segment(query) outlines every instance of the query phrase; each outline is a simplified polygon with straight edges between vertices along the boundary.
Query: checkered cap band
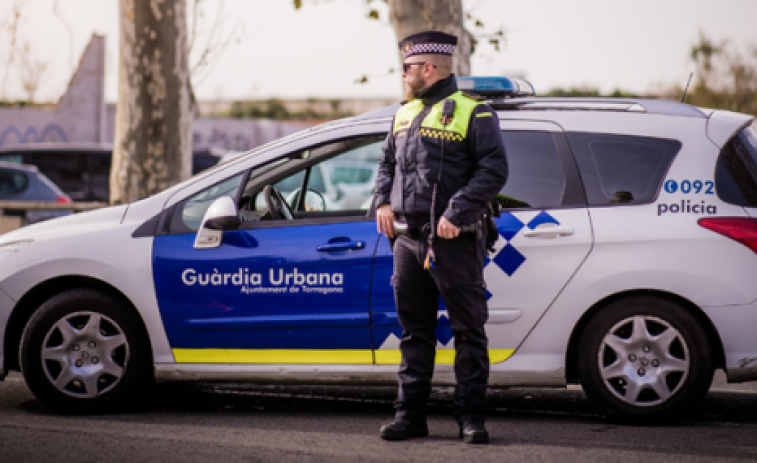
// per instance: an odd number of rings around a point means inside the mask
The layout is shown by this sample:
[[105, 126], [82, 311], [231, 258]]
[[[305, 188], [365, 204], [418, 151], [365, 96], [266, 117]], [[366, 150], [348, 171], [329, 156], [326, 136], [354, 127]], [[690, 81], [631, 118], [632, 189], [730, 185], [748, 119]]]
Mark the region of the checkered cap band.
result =
[[453, 55], [456, 47], [455, 45], [446, 44], [430, 43], [425, 43], [421, 44], [416, 44], [410, 47], [408, 51], [405, 52], [405, 58], [415, 55], [422, 54], [438, 54]]

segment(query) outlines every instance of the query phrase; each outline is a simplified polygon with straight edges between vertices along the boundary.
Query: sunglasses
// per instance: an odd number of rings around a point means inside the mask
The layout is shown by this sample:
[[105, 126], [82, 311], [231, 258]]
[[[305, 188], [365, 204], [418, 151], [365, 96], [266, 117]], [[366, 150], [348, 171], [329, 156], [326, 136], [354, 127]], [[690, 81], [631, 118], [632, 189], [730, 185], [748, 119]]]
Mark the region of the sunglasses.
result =
[[[403, 63], [403, 71], [406, 73], [410, 70], [411, 66], [417, 65], [421, 65], [430, 64], [430, 62], [414, 62], [410, 63]], [[437, 66], [433, 65], [434, 69], [435, 68]]]

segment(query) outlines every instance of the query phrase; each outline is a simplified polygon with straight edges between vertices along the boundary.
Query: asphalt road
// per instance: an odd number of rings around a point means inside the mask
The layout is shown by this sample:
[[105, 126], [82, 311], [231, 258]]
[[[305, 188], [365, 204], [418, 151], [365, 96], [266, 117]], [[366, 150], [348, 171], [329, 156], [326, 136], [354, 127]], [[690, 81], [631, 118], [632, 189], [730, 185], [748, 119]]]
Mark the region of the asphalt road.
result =
[[490, 400], [493, 410], [488, 423], [492, 443], [487, 446], [468, 445], [458, 441], [456, 425], [451, 417], [450, 388], [434, 390], [429, 421], [431, 437], [401, 442], [385, 442], [378, 438], [378, 427], [391, 419], [394, 388], [310, 387], [286, 387], [214, 384], [160, 385], [137, 409], [122, 414], [86, 416], [63, 416], [52, 414], [32, 395], [17, 372], [0, 384], [0, 462], [29, 462], [172, 461], [191, 462], [326, 461], [330, 462], [375, 461], [483, 462], [542, 461], [753, 461], [757, 460], [757, 383], [724, 385], [720, 374], [710, 395], [690, 415], [676, 423], [660, 426], [633, 426], [615, 422], [596, 413], [580, 390], [518, 389], [492, 391]]

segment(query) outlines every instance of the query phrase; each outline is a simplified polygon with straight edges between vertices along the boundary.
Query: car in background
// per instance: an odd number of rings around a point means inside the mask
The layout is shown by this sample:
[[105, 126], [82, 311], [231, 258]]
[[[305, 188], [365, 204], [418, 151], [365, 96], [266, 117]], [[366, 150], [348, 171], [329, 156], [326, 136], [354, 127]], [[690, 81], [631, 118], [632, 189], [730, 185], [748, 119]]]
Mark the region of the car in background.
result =
[[[0, 161], [5, 162], [37, 166], [40, 172], [49, 178], [75, 201], [109, 201], [109, 183], [113, 145], [92, 143], [65, 144], [57, 143], [31, 143], [0, 148]], [[217, 164], [221, 157], [210, 151], [193, 152], [193, 163], [192, 174], [194, 175]]]
[[[16, 164], [4, 162], [0, 162], [0, 202], [7, 201], [48, 202], [66, 204], [73, 202], [70, 197], [44, 175], [34, 166]], [[26, 223], [30, 224], [61, 216], [70, 215], [72, 211], [60, 210], [4, 210], [0, 209], [0, 215], [9, 216], [19, 216], [24, 218]]]

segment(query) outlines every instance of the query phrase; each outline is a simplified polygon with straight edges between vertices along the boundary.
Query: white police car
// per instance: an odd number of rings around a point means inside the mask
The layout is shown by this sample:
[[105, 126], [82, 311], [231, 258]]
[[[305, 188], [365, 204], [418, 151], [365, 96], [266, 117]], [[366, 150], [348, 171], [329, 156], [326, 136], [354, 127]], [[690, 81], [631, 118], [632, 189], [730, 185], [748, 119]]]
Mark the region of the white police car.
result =
[[[153, 377], [159, 381], [179, 380], [380, 384], [396, 382], [400, 329], [391, 290], [392, 256], [388, 244], [364, 210], [319, 210], [304, 204], [319, 199], [299, 194], [288, 205], [274, 185], [298, 177], [301, 191], [308, 191], [314, 167], [328, 160], [364, 160], [355, 155], [380, 149], [396, 107], [315, 127], [261, 147], [145, 200], [34, 225], [0, 236], [0, 356], [3, 371], [21, 369], [30, 388], [43, 402], [57, 410], [79, 412], [107, 409], [137, 395]], [[724, 368], [730, 382], [757, 380], [757, 139], [750, 116], [663, 101], [615, 99], [552, 99], [519, 97], [518, 87], [530, 91], [528, 83], [496, 79], [460, 79], [460, 86], [479, 91], [488, 84], [502, 93], [486, 93], [499, 116], [510, 167], [495, 253], [489, 255], [485, 269], [490, 314], [488, 325], [492, 386], [560, 386], [580, 382], [594, 404], [622, 415], [650, 420], [677, 415], [706, 394], [715, 369]], [[453, 385], [454, 338], [443, 306], [439, 307], [436, 385]], [[268, 207], [258, 211], [256, 196], [262, 194]]]

